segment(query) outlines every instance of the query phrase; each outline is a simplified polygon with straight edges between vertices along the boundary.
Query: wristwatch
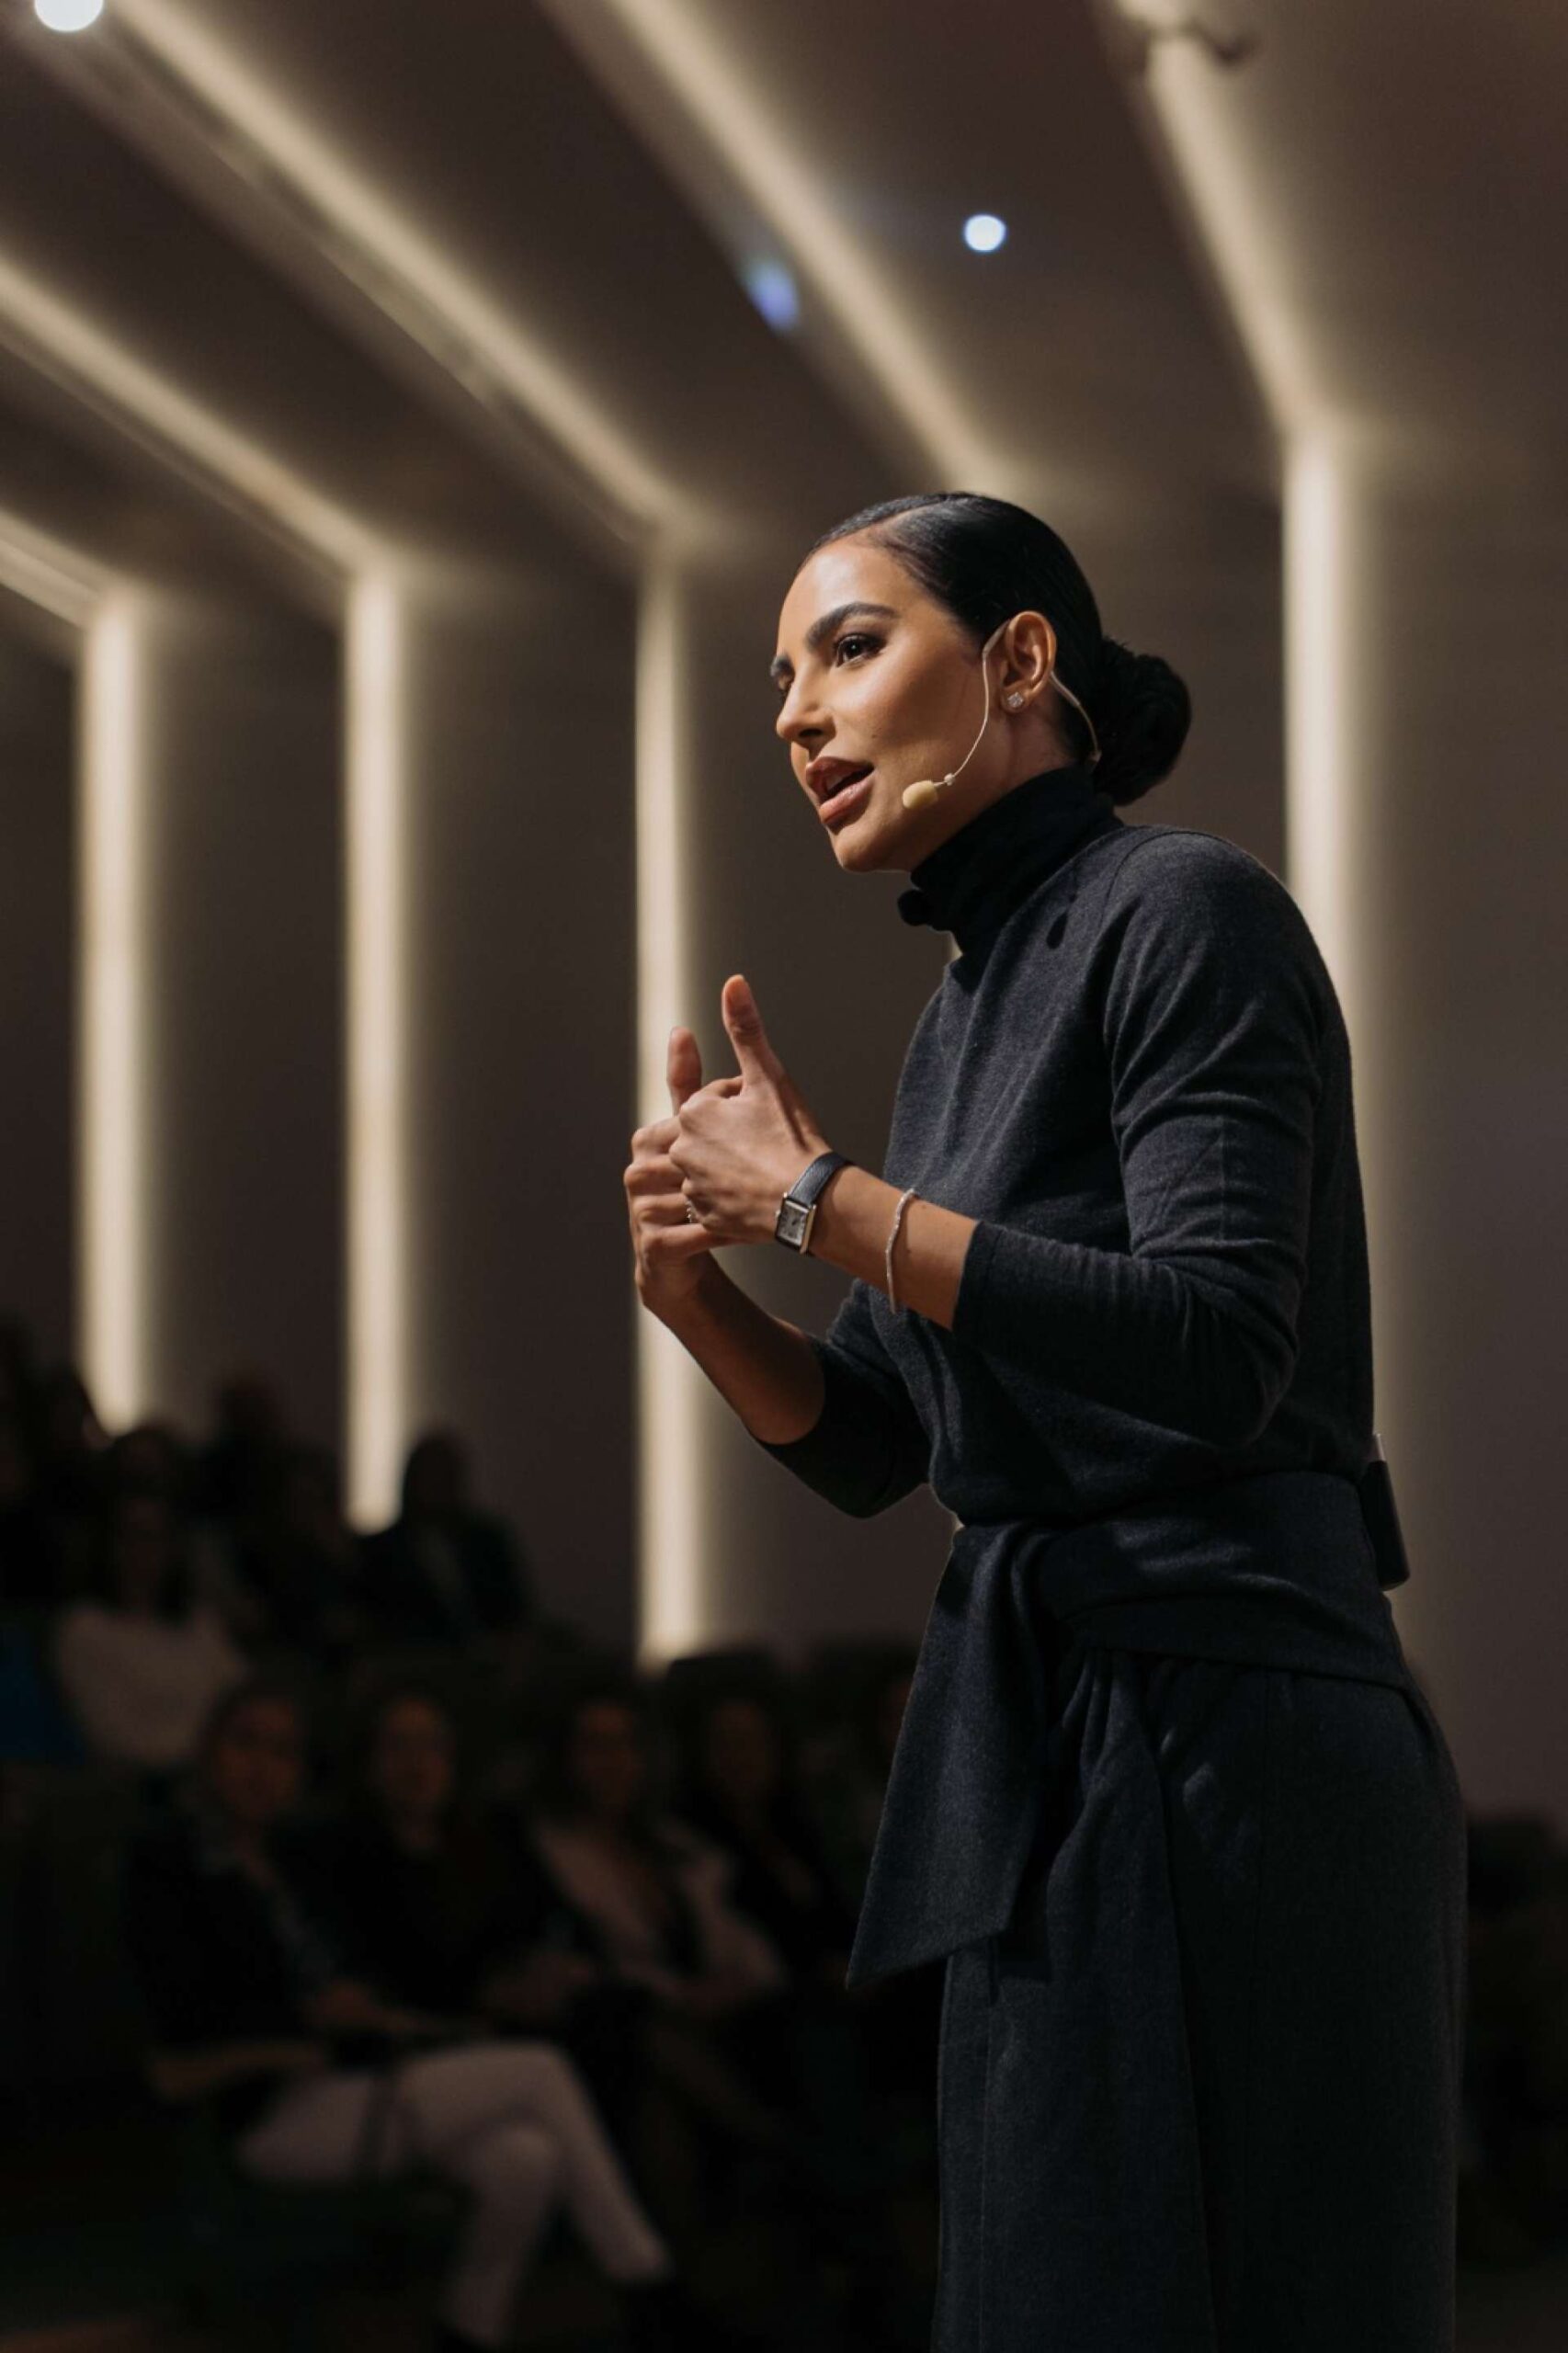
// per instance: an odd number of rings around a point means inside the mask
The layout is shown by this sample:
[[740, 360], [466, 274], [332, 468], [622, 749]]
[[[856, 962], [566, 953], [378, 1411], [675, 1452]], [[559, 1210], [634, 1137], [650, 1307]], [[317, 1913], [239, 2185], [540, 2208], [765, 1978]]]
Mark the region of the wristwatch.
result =
[[854, 1165], [848, 1156], [830, 1150], [812, 1160], [781, 1198], [775, 1226], [775, 1239], [799, 1253], [805, 1253], [815, 1217], [818, 1199], [830, 1178], [840, 1166]]

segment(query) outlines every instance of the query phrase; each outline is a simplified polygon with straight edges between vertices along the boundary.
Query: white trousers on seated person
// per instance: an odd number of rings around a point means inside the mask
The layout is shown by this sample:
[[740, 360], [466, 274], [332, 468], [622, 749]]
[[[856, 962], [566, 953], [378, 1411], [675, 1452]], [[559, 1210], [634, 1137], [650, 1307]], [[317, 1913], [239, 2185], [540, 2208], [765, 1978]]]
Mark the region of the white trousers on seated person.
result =
[[290, 2081], [265, 2117], [236, 2142], [238, 2162], [259, 2177], [299, 2183], [338, 2183], [356, 2177], [364, 2165], [384, 2175], [420, 2160], [472, 2190], [475, 2201], [442, 2294], [442, 2316], [453, 2328], [488, 2347], [505, 2342], [518, 2286], [559, 2200], [608, 2278], [621, 2284], [654, 2279], [673, 2268], [668, 2248], [645, 2214], [572, 2059], [547, 2040], [488, 2042], [418, 2054], [399, 2063], [392, 2086], [374, 2072], [334, 2069]]

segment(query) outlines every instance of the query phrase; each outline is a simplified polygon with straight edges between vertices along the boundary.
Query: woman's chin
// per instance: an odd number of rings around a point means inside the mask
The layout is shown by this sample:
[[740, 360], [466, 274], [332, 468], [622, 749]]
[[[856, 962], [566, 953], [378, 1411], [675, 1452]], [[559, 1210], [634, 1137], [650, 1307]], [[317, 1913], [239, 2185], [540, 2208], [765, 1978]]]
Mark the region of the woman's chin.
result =
[[829, 828], [836, 860], [846, 869], [875, 868], [879, 862], [879, 852], [885, 849], [890, 830], [886, 819], [874, 801]]

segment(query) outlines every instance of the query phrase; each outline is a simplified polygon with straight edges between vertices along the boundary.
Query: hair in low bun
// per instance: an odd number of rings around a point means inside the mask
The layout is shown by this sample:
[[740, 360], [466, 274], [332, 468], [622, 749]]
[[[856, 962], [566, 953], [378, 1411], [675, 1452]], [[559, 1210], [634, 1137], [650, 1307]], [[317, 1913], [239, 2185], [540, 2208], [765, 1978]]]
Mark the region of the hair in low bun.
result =
[[[1057, 640], [1056, 674], [1089, 712], [1103, 756], [1093, 770], [1096, 787], [1119, 806], [1138, 799], [1167, 774], [1179, 755], [1191, 719], [1187, 690], [1178, 675], [1159, 656], [1136, 654], [1103, 634], [1096, 598], [1080, 566], [1062, 538], [1040, 517], [1012, 503], [980, 494], [951, 491], [913, 494], [868, 506], [818, 537], [806, 555], [833, 541], [865, 530], [898, 559], [925, 589], [974, 633], [977, 650], [1002, 621], [1023, 610], [1040, 610], [1051, 622]], [[1091, 757], [1088, 732], [1072, 703], [1062, 701], [1062, 722], [1074, 758]]]
[[1092, 693], [1085, 699], [1103, 753], [1096, 772], [1096, 786], [1117, 805], [1125, 805], [1142, 797], [1170, 772], [1180, 754], [1191, 723], [1190, 694], [1180, 676], [1161, 656], [1136, 653], [1116, 639], [1102, 637], [1097, 675]]

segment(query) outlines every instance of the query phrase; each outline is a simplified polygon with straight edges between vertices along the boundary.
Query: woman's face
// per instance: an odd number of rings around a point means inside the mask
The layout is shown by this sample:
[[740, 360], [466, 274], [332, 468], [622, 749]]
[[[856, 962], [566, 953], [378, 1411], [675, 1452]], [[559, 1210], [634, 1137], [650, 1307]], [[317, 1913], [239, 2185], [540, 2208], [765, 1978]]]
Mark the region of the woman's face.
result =
[[733, 1698], [717, 1704], [709, 1719], [702, 1754], [708, 1779], [716, 1791], [736, 1802], [756, 1802], [770, 1797], [777, 1789], [781, 1767], [777, 1732], [766, 1710], [750, 1699]]
[[386, 1813], [400, 1820], [430, 1824], [439, 1820], [452, 1799], [456, 1775], [456, 1745], [453, 1729], [443, 1713], [423, 1698], [409, 1696], [388, 1706], [381, 1716], [372, 1744], [369, 1778], [373, 1793]]
[[570, 1778], [578, 1802], [591, 1813], [602, 1819], [623, 1820], [642, 1792], [646, 1777], [646, 1762], [639, 1723], [631, 1712], [618, 1702], [595, 1701], [581, 1708], [573, 1729], [570, 1749]]
[[[854, 870], [910, 870], [1008, 785], [1051, 763], [1049, 729], [1035, 678], [1044, 676], [1055, 646], [1040, 616], [1029, 615], [1013, 672], [1032, 689], [1019, 715], [1002, 712], [998, 688], [1009, 639], [1000, 638], [990, 653], [991, 721], [960, 781], [925, 810], [907, 811], [901, 797], [908, 784], [955, 769], [980, 732], [986, 701], [978, 648], [955, 617], [920, 586], [897, 559], [865, 535], [855, 535], [817, 551], [798, 572], [781, 609], [774, 676], [782, 699], [775, 730], [790, 748], [792, 769], [813, 811], [818, 813], [844, 779], [808, 773], [815, 760], [871, 768], [869, 779], [839, 813], [820, 817], [840, 865]], [[824, 631], [821, 625], [846, 606], [863, 604], [880, 609], [847, 613]]]
[[301, 1791], [304, 1766], [304, 1732], [297, 1711], [284, 1699], [256, 1699], [236, 1708], [210, 1747], [205, 1762], [206, 1782], [222, 1812], [238, 1825], [254, 1832], [268, 1829], [294, 1808]]

